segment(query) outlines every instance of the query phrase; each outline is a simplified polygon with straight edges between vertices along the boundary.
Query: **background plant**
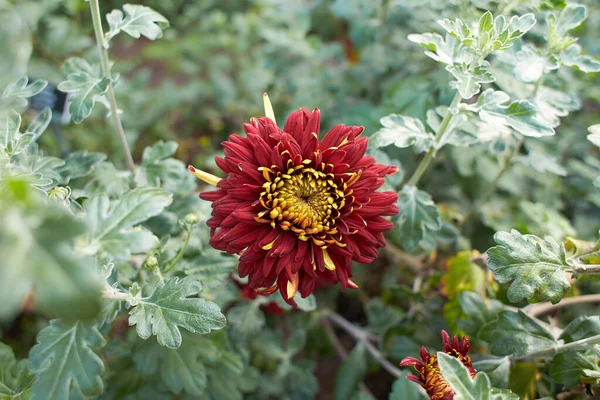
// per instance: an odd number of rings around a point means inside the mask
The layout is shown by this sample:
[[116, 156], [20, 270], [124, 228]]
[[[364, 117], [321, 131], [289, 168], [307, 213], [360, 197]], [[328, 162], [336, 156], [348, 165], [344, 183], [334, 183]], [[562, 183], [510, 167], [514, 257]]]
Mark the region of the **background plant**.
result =
[[[262, 0], [229, 2], [149, 1], [140, 6], [114, 1], [0, 0], [1, 88], [5, 88], [0, 101], [0, 325], [0, 398], [208, 398], [212, 399], [419, 398], [424, 396], [397, 363], [406, 356], [417, 356], [421, 345], [440, 350], [440, 329], [470, 336], [478, 379], [471, 382], [459, 364], [441, 356], [441, 370], [457, 394], [467, 398], [589, 398], [598, 394], [600, 323], [597, 313], [599, 257], [598, 127], [600, 10], [595, 2], [527, 1], [297, 1]], [[268, 90], [279, 120], [299, 106], [322, 108], [326, 126], [335, 123], [364, 125], [375, 158], [403, 169], [385, 184], [400, 195], [398, 216], [380, 260], [371, 265], [355, 265], [360, 291], [320, 290], [293, 310], [277, 296], [258, 297], [233, 276], [238, 260], [209, 248], [206, 224], [210, 208], [197, 198], [197, 184], [184, 167], [188, 161], [209, 170], [219, 142], [251, 117], [263, 114], [260, 95]], [[47, 84], [69, 94], [69, 116], [49, 107]]]

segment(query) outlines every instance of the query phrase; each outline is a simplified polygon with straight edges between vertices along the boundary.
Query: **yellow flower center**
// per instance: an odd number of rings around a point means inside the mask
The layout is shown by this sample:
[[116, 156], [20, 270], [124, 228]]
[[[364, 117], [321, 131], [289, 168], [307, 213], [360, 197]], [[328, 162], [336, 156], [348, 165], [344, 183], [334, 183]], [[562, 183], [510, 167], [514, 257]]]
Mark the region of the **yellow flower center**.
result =
[[310, 238], [318, 245], [325, 248], [332, 243], [342, 244], [333, 236], [339, 233], [335, 226], [335, 221], [345, 204], [345, 195], [335, 182], [333, 174], [324, 172], [325, 164], [319, 169], [305, 166], [311, 161], [306, 159], [303, 164], [296, 166], [290, 166], [285, 172], [277, 171], [264, 167], [259, 168], [265, 179], [259, 201], [264, 208], [255, 219], [262, 223], [269, 223], [274, 229], [277, 224], [284, 230], [290, 230], [296, 233], [299, 239], [306, 241]]

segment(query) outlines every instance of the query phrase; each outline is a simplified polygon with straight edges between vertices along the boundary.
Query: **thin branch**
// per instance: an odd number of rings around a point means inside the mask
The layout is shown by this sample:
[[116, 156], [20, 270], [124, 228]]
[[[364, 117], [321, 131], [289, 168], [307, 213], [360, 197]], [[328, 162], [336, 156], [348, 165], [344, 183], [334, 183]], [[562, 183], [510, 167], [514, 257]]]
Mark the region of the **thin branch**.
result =
[[554, 346], [542, 349], [516, 358], [518, 360], [535, 358], [542, 357], [550, 357], [562, 352], [570, 350], [582, 350], [586, 349], [590, 346], [600, 343], [600, 335], [596, 335], [590, 337], [566, 344]]
[[[322, 322], [325, 331], [332, 345], [339, 357], [342, 361], [346, 360], [348, 356], [348, 353], [340, 341], [335, 332], [331, 324], [326, 317]], [[359, 385], [360, 390], [365, 394], [375, 398], [373, 394], [368, 388], [366, 384], [360, 380]]]
[[371, 342], [368, 334], [363, 331], [335, 312], [329, 311], [326, 316], [331, 322], [344, 330], [357, 341], [362, 343], [365, 347], [365, 348], [378, 363], [391, 375], [397, 379], [402, 375], [400, 369], [390, 362], [384, 356]]
[[568, 298], [563, 299], [560, 303], [554, 304], [549, 302], [530, 305], [524, 308], [523, 311], [529, 315], [533, 317], [549, 313], [554, 311], [571, 305], [575, 305], [589, 303], [600, 303], [600, 294], [594, 294], [592, 295], [586, 295]]
[[164, 269], [165, 274], [169, 272], [180, 260], [183, 256], [188, 246], [190, 240], [191, 234], [191, 228], [187, 228], [189, 229], [186, 229], [187, 236], [186, 238], [183, 246], [178, 253], [169, 263]]
[[103, 73], [104, 77], [108, 78], [109, 82], [107, 91], [108, 99], [110, 104], [111, 116], [123, 150], [127, 165], [130, 171], [135, 172], [135, 166], [132, 155], [126, 140], [124, 130], [120, 118], [110, 71], [110, 63], [107, 50], [105, 47], [105, 42], [99, 6], [99, 0], [89, 0], [93, 24], [96, 40], [100, 55]]
[[600, 274], [600, 265], [589, 265], [581, 263], [576, 263], [578, 264], [574, 267], [569, 269], [568, 271], [575, 273], [582, 274]]

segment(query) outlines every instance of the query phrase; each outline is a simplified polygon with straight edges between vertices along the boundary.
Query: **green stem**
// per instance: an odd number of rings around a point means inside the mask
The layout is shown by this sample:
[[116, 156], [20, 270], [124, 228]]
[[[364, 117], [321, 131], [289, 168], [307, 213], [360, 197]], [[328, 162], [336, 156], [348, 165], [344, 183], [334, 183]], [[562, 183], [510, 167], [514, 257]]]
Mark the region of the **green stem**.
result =
[[191, 229], [189, 229], [185, 232], [187, 232], [187, 236], [185, 240], [184, 246], [182, 247], [178, 253], [169, 263], [165, 268], [163, 272], [166, 274], [167, 273], [178, 263], [183, 256], [188, 246], [191, 235]]
[[449, 111], [452, 109], [456, 109], [462, 98], [457, 90], [455, 97], [448, 108], [442, 121], [434, 140], [434, 144], [428, 151], [407, 183], [410, 186], [416, 186], [428, 168], [435, 157], [438, 150], [437, 145], [443, 138], [454, 115]]
[[107, 92], [108, 98], [110, 104], [111, 116], [124, 153], [127, 165], [130, 171], [135, 171], [135, 166], [130, 149], [127, 143], [122, 123], [120, 119], [110, 71], [110, 64], [107, 50], [105, 47], [105, 43], [99, 4], [99, 0], [89, 0], [94, 30], [97, 43], [100, 55], [102, 68], [104, 77], [109, 79], [109, 83]]
[[105, 289], [102, 292], [102, 297], [105, 299], [120, 301], [126, 301], [129, 295], [128, 293], [125, 293], [118, 290], [107, 285]]
[[600, 265], [590, 265], [579, 262], [577, 262], [575, 266], [573, 268], [569, 268], [568, 271], [575, 273], [582, 274], [600, 274]]
[[523, 356], [516, 358], [519, 359], [528, 359], [542, 357], [546, 357], [553, 356], [559, 353], [571, 350], [582, 350], [587, 348], [592, 345], [600, 344], [600, 335], [596, 335], [590, 337], [566, 344], [545, 348]]

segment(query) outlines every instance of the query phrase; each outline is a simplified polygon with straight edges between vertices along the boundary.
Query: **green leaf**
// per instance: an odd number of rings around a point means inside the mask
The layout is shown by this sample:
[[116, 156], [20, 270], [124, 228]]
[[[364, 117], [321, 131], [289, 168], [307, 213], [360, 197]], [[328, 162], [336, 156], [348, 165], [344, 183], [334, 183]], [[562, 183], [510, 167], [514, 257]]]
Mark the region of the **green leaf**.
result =
[[550, 136], [555, 134], [554, 130], [548, 123], [541, 121], [537, 114], [537, 108], [527, 100], [515, 101], [507, 105], [510, 97], [504, 92], [487, 89], [480, 96], [475, 106], [468, 106], [468, 109], [478, 112], [482, 120], [493, 125], [501, 125], [508, 126], [525, 136], [532, 137], [537, 137]]
[[600, 335], [600, 316], [582, 316], [575, 319], [568, 324], [563, 331], [560, 337], [566, 343], [570, 343], [593, 336]]
[[538, 172], [543, 173], [548, 172], [560, 176], [567, 176], [567, 171], [560, 163], [557, 157], [551, 155], [529, 150], [529, 153], [525, 156], [514, 157], [513, 159]]
[[457, 358], [442, 352], [437, 353], [439, 367], [445, 379], [455, 393], [455, 398], [463, 400], [489, 400], [491, 393], [491, 387], [489, 379], [485, 373], [481, 372], [476, 374], [475, 378], [471, 379], [469, 372], [465, 366]]
[[493, 26], [494, 22], [492, 13], [490, 11], [486, 11], [480, 18], [479, 23], [479, 27], [478, 32], [480, 35], [484, 33], [491, 33], [493, 30]]
[[169, 157], [175, 154], [178, 144], [173, 141], [164, 142], [160, 141], [152, 146], [145, 149], [142, 158], [142, 163], [138, 169], [134, 179], [138, 187], [146, 186], [161, 187], [166, 190], [173, 193], [191, 193], [196, 187], [195, 178], [189, 172], [183, 162]]
[[47, 81], [43, 80], [36, 80], [28, 85], [29, 79], [25, 76], [6, 86], [0, 99], [0, 110], [5, 110], [14, 109], [18, 111], [23, 111], [27, 108], [28, 104], [27, 98], [32, 97], [41, 92], [47, 85]]
[[366, 355], [364, 346], [360, 343], [355, 346], [341, 366], [336, 376], [334, 392], [334, 400], [344, 400], [350, 398], [366, 372]]
[[446, 68], [458, 81], [451, 82], [452, 87], [456, 88], [459, 92], [462, 98], [469, 99], [478, 93], [479, 93], [482, 83], [490, 83], [495, 81], [495, 79], [491, 72], [486, 69], [487, 65], [482, 65], [478, 66], [471, 71], [466, 64], [458, 63], [452, 65], [448, 65]]
[[484, 294], [486, 286], [486, 273], [481, 267], [471, 260], [479, 255], [478, 251], [462, 251], [447, 261], [447, 270], [442, 277], [441, 280], [443, 287], [443, 292], [448, 299], [452, 299], [461, 292], [466, 291], [470, 291]]
[[393, 144], [397, 147], [402, 148], [413, 146], [415, 153], [420, 153], [428, 150], [434, 145], [434, 137], [432, 133], [426, 131], [424, 125], [419, 119], [395, 114], [391, 114], [380, 119], [383, 128], [373, 134], [370, 139], [372, 146], [379, 147], [384, 147]]
[[402, 371], [400, 377], [396, 380], [392, 386], [392, 390], [387, 400], [426, 400], [430, 398], [417, 383], [407, 380], [407, 376], [412, 375], [407, 371]]
[[453, 21], [446, 19], [437, 21], [450, 35], [456, 38], [464, 44], [469, 47], [474, 43], [474, 39], [472, 35], [471, 31], [468, 25], [458, 18]]
[[157, 336], [159, 344], [171, 348], [177, 348], [181, 345], [182, 337], [178, 327], [182, 327], [193, 333], [206, 333], [223, 328], [226, 322], [225, 318], [217, 305], [200, 298], [191, 298], [201, 292], [202, 284], [192, 278], [187, 277], [182, 279], [172, 278], [166, 281], [160, 281], [157, 285], [152, 294], [148, 297], [136, 299], [134, 307], [130, 312], [129, 322], [130, 326], [136, 325], [137, 334], [142, 338], [146, 339], [153, 335]]
[[497, 358], [481, 360], [473, 363], [474, 369], [479, 372], [485, 372], [490, 379], [491, 385], [495, 387], [506, 388], [509, 382], [509, 376], [511, 363], [509, 357], [503, 357], [501, 358]]
[[567, 4], [561, 12], [556, 23], [555, 28], [556, 34], [560, 37], [565, 36], [567, 32], [577, 27], [582, 24], [587, 17], [586, 6], [579, 4]]
[[12, 317], [19, 309], [31, 289], [35, 292], [36, 306], [45, 312], [70, 318], [87, 318], [95, 316], [100, 308], [100, 280], [86, 259], [82, 259], [75, 254], [72, 247], [73, 240], [85, 231], [85, 226], [62, 207], [47, 202], [24, 181], [8, 180], [0, 189], [0, 252], [3, 256], [0, 271], [0, 320]]
[[531, 233], [546, 233], [558, 240], [564, 240], [565, 237], [577, 235], [575, 229], [571, 224], [569, 220], [556, 210], [550, 208], [542, 203], [533, 203], [526, 201], [522, 201], [519, 206], [523, 213], [524, 222]]
[[70, 180], [88, 176], [107, 156], [103, 153], [82, 151], [80, 152], [73, 152], [68, 155], [65, 160], [65, 165], [58, 169], [64, 180], [68, 183]]
[[[581, 352], [579, 351], [566, 351], [555, 356], [549, 371], [551, 378], [555, 381], [564, 385], [568, 388], [574, 387], [579, 384], [583, 377], [587, 375], [593, 375], [585, 370], [600, 372], [598, 365], [598, 356], [592, 351]], [[599, 379], [596, 376], [596, 381]]]
[[46, 107], [37, 115], [27, 128], [27, 133], [33, 134], [33, 141], [36, 141], [47, 128], [50, 123], [52, 119], [52, 113], [50, 108]]
[[415, 250], [419, 248], [419, 242], [429, 237], [432, 231], [438, 231], [442, 226], [439, 210], [432, 200], [429, 194], [412, 186], [405, 185], [399, 195], [398, 207], [400, 211], [397, 216], [396, 226], [400, 233], [403, 248], [409, 251]]
[[79, 58], [71, 58], [64, 63], [63, 70], [67, 76], [67, 80], [63, 81], [58, 84], [58, 89], [64, 92], [71, 93], [69, 100], [69, 111], [74, 122], [80, 123], [91, 114], [96, 101], [103, 100], [103, 96], [107, 91], [111, 82], [110, 78], [102, 76], [99, 68], [91, 66], [86, 60]]
[[200, 396], [205, 393], [208, 381], [207, 370], [212, 364], [216, 363], [222, 352], [219, 345], [208, 337], [201, 335], [184, 333], [182, 345], [177, 349], [172, 349], [160, 346], [154, 341], [146, 341], [136, 348], [133, 357], [138, 370], [144, 374], [154, 375], [159, 371], [161, 380], [167, 385], [172, 392], [179, 393], [183, 390], [192, 396]]
[[572, 67], [576, 67], [583, 72], [587, 73], [600, 72], [600, 61], [597, 60], [589, 56], [581, 55], [582, 50], [580, 45], [576, 44], [572, 44], [561, 52], [559, 57], [562, 64]]
[[117, 202], [111, 202], [106, 195], [91, 198], [84, 203], [84, 207], [91, 233], [87, 237], [87, 243], [82, 243], [82, 247], [86, 245], [88, 253], [94, 254], [100, 251], [104, 251], [118, 258], [127, 257], [131, 254], [138, 254], [143, 253], [158, 245], [158, 241], [149, 230], [139, 227], [133, 227], [159, 214], [172, 203], [172, 195], [160, 189], [150, 188], [141, 188], [126, 192]]
[[519, 396], [508, 389], [504, 389], [492, 388], [491, 391], [491, 400], [519, 400]]
[[365, 306], [365, 312], [367, 316], [369, 324], [368, 327], [369, 331], [376, 335], [384, 335], [387, 330], [397, 324], [403, 319], [404, 315], [401, 309], [385, 303], [381, 297], [373, 297]]
[[265, 303], [263, 298], [258, 297], [256, 301], [242, 301], [230, 309], [228, 313], [228, 320], [233, 333], [237, 336], [244, 338], [251, 337], [256, 334], [262, 329], [266, 322], [264, 314], [260, 309], [260, 305]]
[[151, 40], [160, 39], [163, 34], [163, 30], [169, 26], [168, 20], [163, 16], [149, 7], [140, 5], [125, 4], [123, 7], [124, 13], [119, 10], [113, 10], [106, 16], [110, 29], [105, 35], [105, 46], [107, 47], [110, 40], [120, 32], [122, 31], [137, 39], [142, 35]]
[[36, 374], [33, 386], [33, 399], [68, 399], [70, 389], [73, 385], [86, 396], [99, 396], [103, 391], [103, 384], [101, 376], [104, 370], [103, 361], [93, 352], [105, 346], [105, 339], [93, 323], [87, 323], [76, 321], [70, 323], [60, 320], [52, 320], [49, 326], [45, 328], [39, 333], [36, 344], [31, 350], [29, 359], [31, 371]]
[[4, 400], [25, 400], [31, 398], [31, 387], [33, 383], [34, 377], [28, 368], [28, 360], [23, 360], [17, 361], [11, 347], [0, 342], [0, 398]]
[[490, 248], [487, 252], [489, 257], [488, 268], [494, 272], [495, 279], [501, 283], [512, 282], [507, 292], [508, 300], [515, 303], [524, 300], [535, 302], [549, 300], [556, 304], [562, 299], [563, 293], [570, 288], [570, 284], [564, 273], [570, 267], [567, 258], [564, 246], [557, 243], [551, 236], [543, 239], [533, 235], [523, 235], [515, 230], [509, 232], [498, 232], [494, 235], [494, 239], [498, 246]]
[[498, 314], [503, 308], [502, 303], [493, 299], [485, 299], [478, 293], [468, 291], [458, 292], [457, 299], [463, 315], [459, 316], [457, 323], [460, 329], [471, 335], [475, 336], [483, 325], [498, 318]]
[[587, 129], [590, 133], [587, 137], [588, 140], [598, 147], [600, 147], [600, 124], [596, 124], [596, 125], [591, 126]]
[[21, 116], [16, 111], [11, 110], [7, 113], [0, 115], [0, 157], [11, 158], [11, 157], [20, 153], [30, 144], [35, 140], [35, 135], [31, 133], [20, 134]]
[[556, 346], [557, 343], [552, 334], [549, 330], [542, 326], [534, 319], [521, 311], [517, 312], [509, 311], [501, 311], [497, 320], [487, 323], [479, 332], [479, 337], [486, 341], [490, 344], [490, 350], [492, 354], [502, 356], [512, 355], [517, 356], [522, 356], [544, 348]]
[[129, 184], [131, 173], [128, 171], [117, 170], [113, 164], [109, 162], [102, 162], [96, 166], [92, 172], [91, 180], [86, 185], [83, 189], [91, 195], [106, 195], [112, 198], [120, 197], [131, 188]]

